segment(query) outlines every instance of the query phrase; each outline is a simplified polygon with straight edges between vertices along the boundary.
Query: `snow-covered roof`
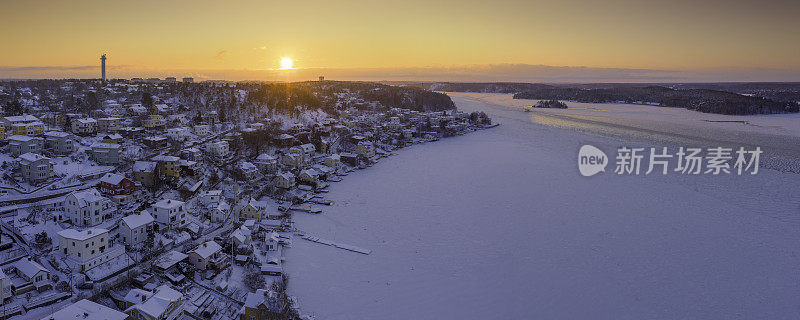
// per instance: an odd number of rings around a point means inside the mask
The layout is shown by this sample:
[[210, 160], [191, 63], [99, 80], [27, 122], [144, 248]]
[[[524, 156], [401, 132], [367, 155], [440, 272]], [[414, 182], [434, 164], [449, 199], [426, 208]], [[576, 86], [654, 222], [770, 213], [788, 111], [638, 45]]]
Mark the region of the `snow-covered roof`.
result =
[[126, 216], [121, 219], [121, 223], [125, 223], [130, 229], [134, 229], [153, 222], [154, 218], [145, 210], [144, 210], [138, 214], [133, 214]]
[[275, 157], [266, 153], [261, 153], [256, 159], [256, 160], [261, 161], [275, 161], [276, 159]]
[[220, 251], [221, 251], [222, 247], [217, 243], [212, 240], [204, 243], [200, 245], [189, 253], [193, 252], [197, 254], [202, 258], [205, 259]]
[[24, 154], [20, 155], [18, 159], [30, 162], [35, 162], [39, 160], [50, 160], [50, 159], [41, 155], [29, 152]]
[[150, 159], [154, 161], [172, 162], [176, 162], [181, 159], [180, 158], [175, 156], [162, 155], [156, 156], [155, 156]]
[[67, 196], [74, 196], [78, 203], [79, 207], [83, 207], [87, 206], [90, 202], [97, 202], [105, 200], [105, 199], [100, 193], [97, 189], [93, 188], [83, 190], [79, 191], [74, 191]]
[[93, 149], [119, 149], [121, 146], [119, 144], [111, 143], [98, 142], [91, 145], [92, 150]]
[[148, 299], [145, 302], [132, 306], [125, 311], [127, 312], [133, 309], [137, 309], [141, 312], [158, 319], [168, 311], [171, 303], [180, 300], [184, 295], [167, 285], [162, 285], [157, 288], [155, 293]]
[[68, 133], [61, 131], [49, 131], [44, 134], [44, 135], [48, 137], [59, 138], [63, 138], [70, 137], [73, 136], [69, 133]]
[[183, 205], [184, 203], [183, 201], [168, 199], [163, 199], [152, 205], [154, 206], [153, 207], [168, 209], [178, 207]]
[[146, 161], [136, 161], [133, 166], [133, 171], [136, 172], [150, 172], [155, 171], [156, 166], [156, 162]]
[[19, 116], [12, 116], [4, 117], [5, 120], [9, 122], [27, 122], [38, 121], [40, 120], [36, 117], [31, 115], [23, 115]]
[[127, 314], [85, 299], [83, 299], [65, 307], [60, 310], [45, 317], [43, 320], [73, 320], [77, 319], [84, 320], [122, 320], [126, 319], [130, 316]]
[[188, 257], [187, 255], [177, 251], [171, 250], [158, 258], [158, 262], [156, 263], [156, 267], [163, 269], [167, 269]]
[[132, 304], [140, 303], [151, 297], [154, 293], [152, 292], [136, 288], [132, 289], [125, 295], [124, 300], [127, 302], [134, 303]]
[[36, 140], [39, 138], [35, 137], [28, 136], [22, 135], [12, 135], [8, 137], [7, 136], [7, 140], [12, 141], [27, 142], [32, 140]]
[[14, 262], [14, 266], [18, 272], [22, 273], [28, 279], [32, 279], [38, 273], [42, 271], [47, 272], [49, 271], [42, 266], [42, 265], [34, 261], [30, 260], [30, 258], [25, 258]]
[[100, 180], [100, 182], [103, 182], [108, 183], [114, 185], [118, 185], [124, 178], [125, 180], [125, 176], [118, 174], [110, 173], [105, 174]]
[[75, 121], [86, 124], [91, 123], [96, 123], [97, 121], [95, 119], [91, 118], [82, 118], [80, 119], [75, 119]]
[[74, 229], [65, 229], [58, 232], [59, 235], [65, 238], [69, 239], [82, 241], [88, 239], [95, 237], [99, 235], [107, 234], [109, 230], [102, 228], [90, 228], [83, 230], [79, 231]]

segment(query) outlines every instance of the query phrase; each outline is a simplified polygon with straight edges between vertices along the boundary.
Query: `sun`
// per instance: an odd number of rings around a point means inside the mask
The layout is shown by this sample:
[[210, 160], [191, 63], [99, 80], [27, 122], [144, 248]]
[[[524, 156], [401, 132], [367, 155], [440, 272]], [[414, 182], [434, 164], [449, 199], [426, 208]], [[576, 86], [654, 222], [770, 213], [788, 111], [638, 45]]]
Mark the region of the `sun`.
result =
[[280, 62], [281, 68], [279, 69], [284, 69], [284, 70], [293, 68], [293, 61], [291, 58], [287, 57], [283, 57]]

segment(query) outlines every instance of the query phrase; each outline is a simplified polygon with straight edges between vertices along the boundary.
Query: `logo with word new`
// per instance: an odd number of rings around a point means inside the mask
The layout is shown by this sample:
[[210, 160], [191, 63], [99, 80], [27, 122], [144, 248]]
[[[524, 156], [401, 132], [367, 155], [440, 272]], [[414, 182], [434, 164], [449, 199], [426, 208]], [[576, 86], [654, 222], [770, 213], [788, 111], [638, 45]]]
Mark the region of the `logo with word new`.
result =
[[605, 168], [608, 163], [608, 157], [603, 151], [591, 145], [584, 145], [579, 149], [578, 160], [578, 167], [581, 174], [586, 177], [592, 176], [600, 172], [605, 172]]

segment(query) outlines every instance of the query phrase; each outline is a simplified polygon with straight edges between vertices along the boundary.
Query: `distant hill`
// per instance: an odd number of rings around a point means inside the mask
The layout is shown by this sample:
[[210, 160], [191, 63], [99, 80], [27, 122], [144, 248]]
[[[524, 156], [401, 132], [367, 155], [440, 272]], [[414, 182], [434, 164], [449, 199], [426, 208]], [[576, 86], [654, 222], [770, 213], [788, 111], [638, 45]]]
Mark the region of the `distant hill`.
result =
[[591, 103], [629, 103], [646, 104], [669, 107], [678, 107], [702, 112], [735, 115], [760, 114], [793, 113], [800, 111], [800, 83], [753, 83], [663, 84], [659, 85], [653, 84], [608, 83], [590, 84], [552, 84], [503, 82], [489, 83], [461, 83], [439, 82], [437, 83], [409, 83], [408, 85], [436, 91], [456, 92], [513, 93], [516, 99], [563, 100]]

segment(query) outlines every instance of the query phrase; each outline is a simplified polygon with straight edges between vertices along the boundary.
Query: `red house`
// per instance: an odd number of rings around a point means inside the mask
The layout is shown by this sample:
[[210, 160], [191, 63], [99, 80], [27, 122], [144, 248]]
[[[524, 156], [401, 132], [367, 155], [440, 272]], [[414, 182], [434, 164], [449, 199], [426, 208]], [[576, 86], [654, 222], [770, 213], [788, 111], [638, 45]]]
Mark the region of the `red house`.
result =
[[122, 175], [110, 173], [108, 173], [100, 179], [100, 185], [99, 190], [104, 194], [112, 196], [119, 195], [126, 195], [130, 194], [135, 191], [135, 185], [133, 181]]

